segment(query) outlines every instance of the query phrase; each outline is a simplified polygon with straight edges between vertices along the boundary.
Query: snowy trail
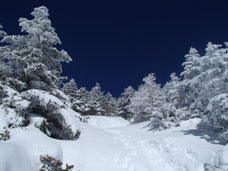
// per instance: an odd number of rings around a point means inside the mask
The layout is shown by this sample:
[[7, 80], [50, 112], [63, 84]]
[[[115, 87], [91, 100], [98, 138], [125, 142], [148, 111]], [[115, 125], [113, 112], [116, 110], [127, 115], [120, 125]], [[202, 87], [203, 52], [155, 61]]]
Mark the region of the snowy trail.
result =
[[[126, 130], [124, 131], [117, 131], [116, 129], [106, 130], [117, 136], [115, 138], [119, 144], [123, 144], [124, 149], [119, 155], [115, 156], [114, 160], [119, 165], [123, 166], [124, 170], [131, 171], [137, 170], [148, 171], [153, 171], [162, 170], [166, 171], [185, 170], [195, 170], [195, 166], [189, 163], [195, 163], [197, 155], [192, 151], [190, 151], [184, 147], [177, 147], [178, 142], [176, 139], [168, 137], [168, 138], [150, 138], [152, 137], [147, 138], [144, 134], [134, 133]], [[185, 159], [183, 162], [183, 157]]]
[[[62, 146], [63, 150], [67, 157], [64, 157], [64, 162], [73, 164], [78, 167], [80, 171], [159, 171], [203, 171], [203, 164], [212, 160], [217, 151], [223, 149], [222, 145], [215, 144], [199, 136], [191, 134], [187, 134], [188, 130], [196, 130], [196, 125], [199, 120], [192, 120], [182, 124], [183, 126], [176, 128], [172, 128], [168, 130], [156, 132], [148, 131], [147, 123], [118, 127], [113, 127], [113, 124], [110, 129], [106, 126], [102, 128], [96, 128], [87, 124], [82, 124], [82, 131], [83, 133], [81, 139], [77, 142], [61, 142], [60, 145]], [[119, 122], [117, 126], [121, 126]]]

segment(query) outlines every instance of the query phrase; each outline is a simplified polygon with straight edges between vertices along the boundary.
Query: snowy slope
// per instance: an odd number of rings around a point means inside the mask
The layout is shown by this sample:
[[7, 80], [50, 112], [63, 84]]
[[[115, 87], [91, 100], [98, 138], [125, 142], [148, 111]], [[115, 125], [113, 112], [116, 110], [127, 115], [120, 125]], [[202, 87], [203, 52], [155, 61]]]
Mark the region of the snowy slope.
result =
[[149, 131], [148, 122], [133, 125], [129, 125], [127, 121], [119, 118], [105, 117], [100, 116], [98, 117], [91, 117], [89, 124], [80, 122], [81, 136], [77, 141], [68, 141], [56, 140], [48, 137], [35, 128], [31, 126], [24, 129], [19, 128], [15, 129], [11, 132], [11, 139], [5, 142], [0, 142], [0, 171], [8, 171], [25, 170], [36, 171], [39, 166], [39, 156], [47, 154], [54, 156], [58, 159], [62, 160], [64, 164], [74, 165], [74, 171], [162, 171], [204, 171], [203, 163], [213, 163], [215, 158], [217, 163], [227, 164], [227, 147], [218, 144], [200, 130], [195, 129], [199, 119], [193, 119], [182, 123], [181, 127], [172, 128], [168, 130], [155, 132]]
[[[77, 142], [59, 142], [63, 150], [64, 162], [73, 164], [78, 167], [81, 171], [159, 171], [203, 171], [203, 163], [210, 163], [213, 159], [216, 153], [224, 147], [213, 142], [208, 141], [201, 136], [203, 133], [196, 129], [196, 125], [199, 121], [197, 118], [189, 121], [183, 122], [181, 127], [177, 128], [172, 128], [168, 130], [157, 132], [148, 131], [147, 122], [144, 123], [115, 128], [104, 128], [103, 131], [84, 123], [81, 124], [82, 136]], [[116, 122], [114, 118], [112, 122]]]
[[129, 122], [121, 117], [116, 117], [100, 116], [89, 116], [88, 123], [89, 125], [102, 129], [108, 128], [121, 127], [129, 125]]
[[37, 171], [40, 166], [40, 155], [47, 155], [53, 156], [57, 159], [62, 160], [62, 150], [58, 143], [57, 143], [51, 138], [50, 138], [44, 134], [38, 129], [33, 127], [34, 126], [30, 126], [26, 128], [18, 128], [11, 130], [11, 136], [10, 140], [4, 142], [0, 141], [0, 171]]

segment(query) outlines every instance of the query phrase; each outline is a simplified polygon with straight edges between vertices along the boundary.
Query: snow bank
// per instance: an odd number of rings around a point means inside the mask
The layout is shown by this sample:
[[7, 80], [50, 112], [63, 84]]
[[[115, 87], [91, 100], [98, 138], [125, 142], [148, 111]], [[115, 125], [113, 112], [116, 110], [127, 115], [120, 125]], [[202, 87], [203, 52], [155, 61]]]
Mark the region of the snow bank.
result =
[[59, 99], [55, 96], [52, 95], [48, 92], [41, 90], [36, 89], [33, 89], [29, 90], [25, 92], [22, 93], [22, 97], [23, 96], [26, 98], [36, 98], [40, 100], [40, 102], [43, 102], [44, 104], [53, 103], [58, 104], [60, 106], [66, 106], [66, 104], [65, 104]]
[[4, 133], [6, 127], [7, 129], [8, 125], [8, 122], [6, 118], [4, 117], [5, 113], [3, 109], [1, 107], [0, 109], [0, 134]]
[[115, 117], [99, 116], [89, 116], [88, 123], [89, 125], [102, 129], [118, 127], [126, 126], [129, 125], [129, 121], [126, 120], [121, 117]]
[[53, 157], [61, 161], [63, 160], [63, 154], [62, 149], [55, 140], [48, 137], [39, 130], [30, 126], [25, 129], [17, 128], [10, 131], [11, 138], [7, 141], [3, 142], [0, 142], [0, 170], [3, 171], [19, 171], [17, 170], [26, 171], [37, 171], [39, 167], [40, 168], [41, 168], [40, 157], [41, 155], [45, 156], [48, 155]]
[[[49, 155], [61, 161], [65, 164], [75, 165], [73, 171], [134, 171], [194, 171], [204, 171], [204, 163], [209, 163], [214, 159], [214, 155], [218, 153], [215, 165], [224, 170], [221, 171], [226, 171], [228, 164], [228, 144], [224, 149], [224, 145], [214, 144], [200, 136], [203, 133], [195, 126], [201, 121], [198, 119], [194, 119], [182, 122], [180, 127], [175, 127], [167, 130], [154, 132], [149, 130], [147, 126], [149, 122], [140, 123], [140, 124], [129, 125], [127, 121], [121, 118], [115, 117], [91, 116], [89, 120], [89, 124], [81, 122], [76, 123], [80, 125], [81, 135], [77, 141], [70, 141], [58, 140], [50, 138], [44, 134], [38, 129], [31, 125], [25, 128], [18, 128], [10, 130], [11, 137], [8, 141], [0, 143], [0, 170], [15, 171], [19, 170], [28, 171], [37, 171], [40, 167], [40, 155]], [[70, 123], [70, 116], [68, 119], [69, 124], [75, 125], [73, 121]], [[74, 111], [64, 110], [65, 114]], [[41, 118], [33, 118], [38, 121]]]
[[58, 141], [63, 150], [63, 163], [73, 164], [75, 166], [74, 171], [113, 171], [111, 170], [119, 171], [114, 169], [115, 165], [113, 166], [109, 160], [114, 156], [118, 156], [119, 155], [117, 154], [124, 150], [122, 144], [116, 143], [116, 141], [115, 137], [111, 134], [107, 132], [89, 125], [85, 123], [81, 122], [80, 124], [81, 130], [81, 134], [80, 138], [76, 141]]
[[226, 145], [222, 150], [218, 152], [214, 159], [212, 163], [207, 163], [210, 165], [208, 165], [211, 169], [213, 171], [215, 170], [218, 171], [216, 170], [221, 171], [227, 171], [228, 169], [228, 145]]
[[30, 155], [29, 154], [26, 148], [22, 145], [18, 143], [0, 142], [0, 170], [3, 171], [33, 171], [37, 170], [32, 163], [32, 156]]
[[58, 159], [62, 160], [62, 150], [60, 146], [52, 140], [38, 130], [35, 130], [35, 128], [30, 128], [25, 130], [21, 129], [15, 129], [11, 131], [11, 139], [5, 142], [0, 142], [0, 170], [3, 171], [16, 171], [20, 170], [27, 171], [35, 171], [42, 166], [40, 166], [40, 155], [47, 155], [52, 156]]
[[79, 130], [80, 130], [79, 125], [79, 118], [81, 117], [80, 114], [76, 113], [75, 111], [70, 108], [61, 108], [60, 111], [61, 114], [64, 118], [68, 126], [70, 126], [71, 129], [73, 133], [76, 133], [78, 129]]

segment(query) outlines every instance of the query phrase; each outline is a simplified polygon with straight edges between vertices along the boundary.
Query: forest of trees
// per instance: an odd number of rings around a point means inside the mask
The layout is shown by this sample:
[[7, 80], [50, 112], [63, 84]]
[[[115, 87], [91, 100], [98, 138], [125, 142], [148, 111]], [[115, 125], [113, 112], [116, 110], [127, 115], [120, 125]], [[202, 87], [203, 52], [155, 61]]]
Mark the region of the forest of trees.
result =
[[[191, 48], [189, 54], [185, 55], [185, 61], [183, 64], [183, 71], [178, 77], [174, 72], [170, 76], [170, 80], [163, 86], [157, 83], [155, 74], [152, 73], [142, 79], [143, 83], [135, 90], [130, 86], [125, 89], [118, 99], [114, 98], [111, 93], [104, 93], [99, 82], [89, 91], [84, 87], [78, 87], [74, 79], [67, 81], [66, 77], [61, 77], [63, 61], [67, 63], [72, 60], [66, 51], [57, 49], [56, 44], [62, 44], [48, 17], [48, 9], [45, 7], [34, 8], [32, 13], [33, 19], [19, 18], [19, 25], [23, 34], [19, 35], [8, 35], [0, 25], [1, 44], [0, 49], [0, 91], [1, 104], [9, 109], [14, 109], [22, 119], [12, 126], [28, 124], [31, 113], [39, 115], [46, 119], [38, 126], [42, 131], [52, 137], [60, 139], [76, 139], [80, 133], [72, 130], [66, 122], [59, 109], [68, 106], [81, 115], [93, 115], [120, 116], [128, 120], [133, 124], [145, 121], [150, 121], [150, 128], [156, 130], [165, 129], [171, 126], [178, 126], [180, 121], [196, 117], [202, 118], [202, 122], [199, 126], [207, 127], [218, 132], [222, 142], [228, 142], [228, 42], [224, 46], [211, 43], [207, 44], [204, 55], [200, 55], [196, 49]], [[18, 98], [5, 98], [10, 95], [3, 86], [8, 86], [18, 94]], [[21, 106], [16, 102], [25, 100], [29, 105]], [[46, 102], [42, 97], [47, 94], [53, 97]], [[61, 102], [57, 103], [52, 101], [53, 98], [57, 98]]]

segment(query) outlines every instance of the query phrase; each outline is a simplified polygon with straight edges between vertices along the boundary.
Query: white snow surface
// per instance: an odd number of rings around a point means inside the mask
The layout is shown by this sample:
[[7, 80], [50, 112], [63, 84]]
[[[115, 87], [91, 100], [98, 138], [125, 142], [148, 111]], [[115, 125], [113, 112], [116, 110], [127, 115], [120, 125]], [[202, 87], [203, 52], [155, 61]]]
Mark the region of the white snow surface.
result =
[[103, 129], [110, 128], [121, 127], [129, 125], [129, 122], [121, 117], [116, 117], [100, 116], [89, 116], [88, 123], [88, 124], [97, 128]]
[[129, 125], [127, 121], [117, 117], [110, 117], [94, 116], [89, 119], [89, 124], [80, 122], [81, 135], [79, 139], [75, 141], [66, 141], [51, 139], [35, 128], [32, 125], [24, 129], [18, 128], [11, 130], [11, 139], [4, 142], [0, 141], [0, 171], [14, 171], [18, 170], [29, 171], [35, 171], [40, 167], [39, 156], [47, 154], [63, 161], [64, 164], [74, 165], [74, 171], [163, 171], [204, 171], [203, 164], [213, 162], [216, 157], [222, 165], [228, 166], [228, 158], [227, 147], [218, 144], [210, 138], [205, 135], [202, 131], [196, 128], [197, 123], [199, 123], [200, 119], [192, 119], [188, 121], [182, 122], [181, 126], [155, 132], [149, 131], [148, 122], [133, 125]]

